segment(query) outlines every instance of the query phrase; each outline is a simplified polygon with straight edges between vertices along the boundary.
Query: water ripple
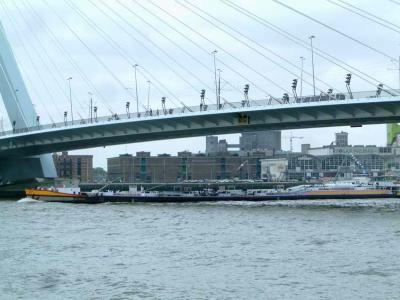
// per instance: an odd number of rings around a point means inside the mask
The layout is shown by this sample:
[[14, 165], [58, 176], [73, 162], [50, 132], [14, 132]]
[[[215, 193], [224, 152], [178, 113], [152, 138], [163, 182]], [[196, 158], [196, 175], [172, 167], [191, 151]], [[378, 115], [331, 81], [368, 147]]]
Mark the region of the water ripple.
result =
[[225, 201], [217, 203], [149, 204], [77, 205], [0, 201], [0, 218], [2, 226], [0, 233], [0, 290], [2, 299], [293, 299], [397, 299], [399, 294], [400, 264], [397, 253], [400, 248], [400, 201], [396, 199], [242, 202]]

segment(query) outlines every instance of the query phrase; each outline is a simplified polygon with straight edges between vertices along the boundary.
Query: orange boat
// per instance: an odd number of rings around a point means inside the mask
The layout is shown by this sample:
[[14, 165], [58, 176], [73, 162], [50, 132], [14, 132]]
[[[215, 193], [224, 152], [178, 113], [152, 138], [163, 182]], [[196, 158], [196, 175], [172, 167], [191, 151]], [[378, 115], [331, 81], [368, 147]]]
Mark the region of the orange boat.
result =
[[26, 196], [36, 200], [51, 202], [79, 203], [85, 203], [88, 198], [86, 194], [81, 194], [80, 189], [76, 188], [64, 188], [56, 189], [50, 188], [52, 189], [25, 189]]

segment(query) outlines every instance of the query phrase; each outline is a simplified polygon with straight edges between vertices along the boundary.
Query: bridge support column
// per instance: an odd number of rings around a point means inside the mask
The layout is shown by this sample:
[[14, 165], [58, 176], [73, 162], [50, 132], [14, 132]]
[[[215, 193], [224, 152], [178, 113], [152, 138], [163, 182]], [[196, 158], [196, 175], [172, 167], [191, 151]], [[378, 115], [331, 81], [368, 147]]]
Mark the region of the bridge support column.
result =
[[[35, 126], [37, 116], [32, 102], [25, 85], [16, 61], [2, 25], [0, 24], [0, 92], [11, 124], [14, 129], [18, 129]], [[56, 177], [56, 172], [53, 160], [50, 154], [45, 154], [37, 157], [25, 158], [16, 157], [4, 158], [0, 158], [0, 177], [2, 182], [25, 180], [35, 178], [52, 178]]]
[[30, 180], [37, 178], [48, 178], [48, 170], [44, 169], [47, 164], [42, 161], [42, 156], [38, 156], [34, 157], [8, 158], [0, 158], [0, 186], [3, 185], [18, 182]]

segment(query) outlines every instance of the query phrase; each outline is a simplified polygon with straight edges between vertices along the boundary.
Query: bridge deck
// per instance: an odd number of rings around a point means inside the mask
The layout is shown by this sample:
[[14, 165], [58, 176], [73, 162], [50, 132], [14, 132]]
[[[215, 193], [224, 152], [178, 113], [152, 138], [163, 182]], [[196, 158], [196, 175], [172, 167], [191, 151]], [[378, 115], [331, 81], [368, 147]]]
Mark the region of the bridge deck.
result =
[[34, 155], [59, 151], [156, 140], [229, 133], [236, 133], [245, 131], [279, 129], [290, 129], [333, 126], [374, 124], [396, 122], [400, 122], [400, 96], [371, 97], [350, 99], [345, 96], [343, 100], [328, 100], [323, 98], [319, 101], [302, 101], [285, 104], [268, 104], [266, 100], [252, 101], [251, 106], [241, 103], [233, 103], [219, 110], [214, 107], [209, 108], [205, 111], [199, 111], [199, 107], [181, 110], [150, 115], [143, 114], [139, 117], [124, 115], [112, 118], [100, 118], [90, 123], [50, 125], [11, 134], [0, 136], [0, 157], [16, 155]]

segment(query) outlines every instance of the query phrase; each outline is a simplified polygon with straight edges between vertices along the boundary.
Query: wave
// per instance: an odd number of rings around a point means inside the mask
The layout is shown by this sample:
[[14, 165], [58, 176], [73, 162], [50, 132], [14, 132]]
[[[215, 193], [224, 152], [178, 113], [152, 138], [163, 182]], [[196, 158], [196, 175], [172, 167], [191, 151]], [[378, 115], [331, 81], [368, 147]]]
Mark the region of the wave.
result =
[[17, 201], [17, 203], [42, 203], [42, 201], [33, 199], [28, 197], [24, 197], [26, 198], [23, 198]]

